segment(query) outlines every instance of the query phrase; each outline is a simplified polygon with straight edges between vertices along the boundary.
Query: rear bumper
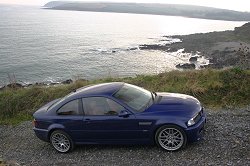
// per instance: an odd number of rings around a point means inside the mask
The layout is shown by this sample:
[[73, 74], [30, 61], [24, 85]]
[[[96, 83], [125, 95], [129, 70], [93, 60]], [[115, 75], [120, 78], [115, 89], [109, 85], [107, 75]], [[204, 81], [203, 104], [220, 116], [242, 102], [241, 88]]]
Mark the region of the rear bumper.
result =
[[39, 129], [34, 127], [33, 129], [35, 133], [38, 138], [44, 141], [49, 142], [48, 134], [49, 134], [48, 130], [43, 129]]
[[206, 121], [206, 116], [204, 113], [198, 123], [193, 126], [189, 127], [186, 129], [185, 130], [187, 136], [188, 142], [195, 142], [200, 140], [200, 138], [201, 140], [204, 134], [204, 130]]

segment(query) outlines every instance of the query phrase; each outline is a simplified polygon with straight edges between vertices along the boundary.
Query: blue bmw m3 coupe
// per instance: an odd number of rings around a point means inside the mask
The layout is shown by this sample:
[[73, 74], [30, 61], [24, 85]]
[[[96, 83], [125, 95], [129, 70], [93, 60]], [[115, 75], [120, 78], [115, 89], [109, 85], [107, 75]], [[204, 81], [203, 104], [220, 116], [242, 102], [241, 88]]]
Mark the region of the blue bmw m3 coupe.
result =
[[88, 86], [78, 89], [64, 97], [50, 102], [42, 107], [34, 113], [33, 129], [37, 137], [44, 141], [50, 142], [55, 149], [59, 152], [64, 153], [71, 151], [75, 145], [84, 144], [155, 144], [167, 151], [175, 151], [185, 147], [187, 143], [201, 140], [206, 120], [206, 116], [200, 103], [196, 98], [183, 94], [160, 92], [151, 92], [135, 85], [119, 82], [113, 82]]

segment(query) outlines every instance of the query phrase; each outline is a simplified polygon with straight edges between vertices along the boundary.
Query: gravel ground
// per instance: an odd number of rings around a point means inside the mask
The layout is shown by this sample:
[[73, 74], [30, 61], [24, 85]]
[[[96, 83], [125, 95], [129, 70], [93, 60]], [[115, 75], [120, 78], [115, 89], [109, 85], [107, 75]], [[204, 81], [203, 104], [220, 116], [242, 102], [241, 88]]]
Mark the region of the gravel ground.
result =
[[240, 110], [225, 110], [215, 111], [207, 110], [208, 118], [204, 140], [189, 145], [183, 150], [173, 153], [164, 151], [155, 146], [111, 146], [89, 145], [77, 147], [73, 152], [66, 154], [61, 154], [57, 152], [47, 143], [41, 141], [33, 134], [31, 121], [25, 122], [15, 127], [7, 126], [0, 126], [0, 156], [0, 160], [4, 160], [13, 163], [17, 163], [21, 165], [94, 165], [165, 165], [234, 165], [245, 166], [250, 165], [250, 108], [246, 109]]

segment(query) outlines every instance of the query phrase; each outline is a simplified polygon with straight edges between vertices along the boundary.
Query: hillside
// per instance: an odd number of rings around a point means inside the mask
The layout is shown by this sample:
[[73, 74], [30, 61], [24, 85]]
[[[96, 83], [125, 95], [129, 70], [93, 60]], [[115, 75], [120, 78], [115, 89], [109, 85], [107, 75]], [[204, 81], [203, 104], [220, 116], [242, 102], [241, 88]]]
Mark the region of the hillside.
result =
[[34, 85], [27, 88], [7, 88], [0, 91], [0, 124], [15, 124], [24, 120], [28, 120], [32, 119], [32, 114], [40, 107], [46, 103], [53, 100], [53, 99], [60, 98], [73, 91], [73, 90], [86, 85], [107, 82], [115, 82], [113, 81], [125, 82], [137, 85], [149, 90], [159, 92], [164, 92], [185, 93], [194, 96], [199, 99], [206, 108], [211, 108], [215, 107], [219, 108], [224, 107], [228, 108], [237, 107], [247, 107], [250, 103], [250, 88], [249, 84], [250, 80], [250, 70], [242, 70], [235, 68], [237, 69], [223, 70], [213, 70], [209, 69], [185, 71], [174, 71], [163, 73], [156, 75], [139, 75], [134, 78], [109, 78], [89, 81], [85, 80], [79, 80], [69, 84], [70, 85], [44, 86]]
[[207, 7], [188, 5], [165, 4], [133, 3], [86, 3], [82, 2], [60, 1], [53, 1], [44, 5], [45, 8], [61, 10], [72, 10], [83, 11], [106, 12], [127, 13], [146, 14], [161, 15], [178, 16], [207, 19], [221, 20], [236, 21], [250, 21], [250, 12], [241, 12], [230, 10]]

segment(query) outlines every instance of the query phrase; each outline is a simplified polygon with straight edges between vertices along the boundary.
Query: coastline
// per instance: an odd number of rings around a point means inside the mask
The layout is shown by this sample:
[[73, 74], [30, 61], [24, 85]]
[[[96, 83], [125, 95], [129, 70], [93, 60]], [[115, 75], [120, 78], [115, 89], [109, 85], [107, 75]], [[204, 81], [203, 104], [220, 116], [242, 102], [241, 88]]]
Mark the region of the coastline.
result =
[[[173, 53], [177, 53], [181, 56], [187, 56], [185, 62], [177, 64], [175, 67], [180, 70], [187, 69], [199, 69], [206, 68], [219, 69], [231, 67], [237, 67], [241, 66], [241, 58], [246, 62], [244, 68], [245, 69], [250, 69], [250, 54], [249, 50], [250, 46], [250, 22], [240, 27], [236, 27], [234, 31], [211, 32], [207, 33], [200, 33], [185, 35], [163, 36], [159, 43], [155, 44], [146, 44], [135, 47], [128, 48], [128, 50], [152, 50], [165, 52], [170, 54]], [[0, 91], [8, 87], [12, 87], [16, 88], [21, 87], [27, 87], [35, 85], [42, 86], [52, 86], [62, 84], [69, 84], [74, 81], [68, 77], [61, 81], [51, 82], [39, 82], [25, 83], [15, 80], [9, 79], [9, 83], [4, 85], [0, 86]], [[210, 62], [204, 63], [198, 64], [200, 59], [204, 59]], [[115, 52], [113, 49], [112, 53]]]
[[203, 56], [209, 60], [209, 65], [201, 65], [200, 68], [210, 68], [221, 69], [227, 67], [234, 67], [241, 66], [241, 60], [243, 59], [247, 63], [245, 68], [248, 69], [250, 68], [250, 49], [249, 51], [250, 45], [250, 22], [240, 27], [236, 27], [233, 31], [211, 32], [207, 33], [201, 33], [186, 35], [163, 36], [167, 38], [179, 39], [182, 41], [169, 44], [161, 45], [157, 44], [145, 45], [140, 45], [140, 50], [157, 50], [165, 52], [175, 52], [179, 50], [183, 49], [182, 53], [199, 54], [194, 56], [189, 59], [190, 63], [180, 64], [176, 65], [177, 68], [188, 69], [195, 69], [195, 63], [199, 57]]
[[[9, 84], [2, 86], [0, 86], [0, 91], [4, 90], [5, 89], [11, 88], [13, 89], [22, 88], [26, 88], [34, 86], [39, 86], [43, 87], [50, 86], [63, 85], [72, 84], [74, 81], [71, 79], [66, 79], [66, 80], [58, 82], [43, 82], [29, 83], [27, 84], [15, 81], [9, 83]], [[78, 80], [75, 81], [87, 81], [89, 80], [80, 79]]]

